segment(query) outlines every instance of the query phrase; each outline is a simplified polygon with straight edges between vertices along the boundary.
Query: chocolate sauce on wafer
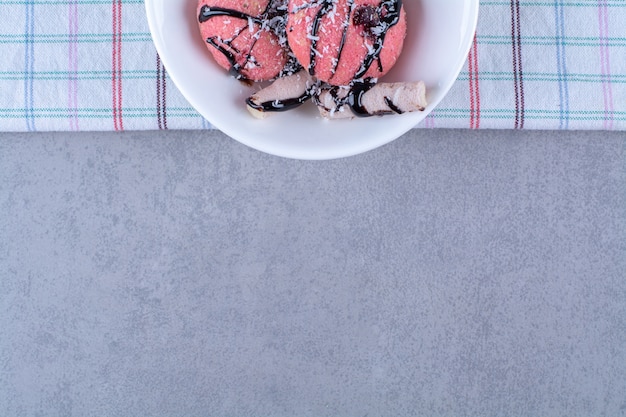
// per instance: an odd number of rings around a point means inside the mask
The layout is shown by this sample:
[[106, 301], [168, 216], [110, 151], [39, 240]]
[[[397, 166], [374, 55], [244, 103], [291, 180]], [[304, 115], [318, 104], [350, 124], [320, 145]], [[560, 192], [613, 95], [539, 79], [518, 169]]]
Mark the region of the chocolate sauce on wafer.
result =
[[257, 104], [253, 102], [252, 98], [248, 98], [246, 101], [247, 105], [254, 109], [259, 110], [265, 112], [281, 112], [291, 110], [296, 108], [303, 104], [307, 101], [312, 97], [312, 90], [307, 90], [305, 93], [298, 97], [280, 100], [276, 100], [268, 101], [263, 103]]

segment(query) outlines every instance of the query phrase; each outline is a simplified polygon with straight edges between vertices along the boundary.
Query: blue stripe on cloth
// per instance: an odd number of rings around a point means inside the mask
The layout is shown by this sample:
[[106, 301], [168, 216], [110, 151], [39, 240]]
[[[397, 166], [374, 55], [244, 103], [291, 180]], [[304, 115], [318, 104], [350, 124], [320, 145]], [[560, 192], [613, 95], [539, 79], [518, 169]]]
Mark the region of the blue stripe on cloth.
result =
[[557, 58], [557, 62], [559, 85], [560, 107], [560, 120], [559, 129], [567, 129], [569, 126], [569, 114], [570, 110], [569, 97], [569, 91], [567, 65], [565, 40], [566, 38], [563, 0], [555, 0], [555, 20], [556, 36]]
[[26, 42], [25, 47], [25, 59], [24, 66], [25, 70], [24, 79], [24, 96], [25, 118], [27, 129], [29, 131], [35, 131], [36, 129], [33, 111], [34, 105], [34, 80], [33, 76], [34, 70], [34, 39], [33, 39], [35, 23], [34, 12], [34, 1], [29, 1], [25, 3], [25, 38]]

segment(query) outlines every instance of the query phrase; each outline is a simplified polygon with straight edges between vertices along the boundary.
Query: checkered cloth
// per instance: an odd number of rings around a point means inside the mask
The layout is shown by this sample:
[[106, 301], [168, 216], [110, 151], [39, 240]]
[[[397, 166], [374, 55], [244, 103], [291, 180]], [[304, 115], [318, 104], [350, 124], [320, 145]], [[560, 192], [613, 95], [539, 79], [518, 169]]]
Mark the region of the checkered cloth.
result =
[[[169, 79], [151, 41], [142, 0], [0, 0], [0, 131], [192, 129], [210, 128], [209, 124], [188, 104]], [[476, 38], [465, 67], [451, 92], [436, 110], [422, 123], [422, 127], [626, 130], [626, 0], [483, 0], [481, 4], [481, 14]]]

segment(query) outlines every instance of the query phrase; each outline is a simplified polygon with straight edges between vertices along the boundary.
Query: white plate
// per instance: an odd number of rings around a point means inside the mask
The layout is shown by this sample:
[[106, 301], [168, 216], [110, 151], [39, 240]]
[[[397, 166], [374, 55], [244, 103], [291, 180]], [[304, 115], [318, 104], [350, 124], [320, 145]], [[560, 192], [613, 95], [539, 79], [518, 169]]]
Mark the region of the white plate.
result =
[[425, 80], [428, 90], [427, 97], [430, 104], [424, 112], [361, 119], [328, 121], [321, 118], [314, 107], [308, 103], [296, 110], [277, 114], [263, 120], [256, 120], [246, 110], [244, 101], [255, 89], [246, 87], [215, 64], [206, 48], [197, 28], [196, 15], [197, 0], [145, 0], [148, 21], [155, 45], [172, 80], [191, 105], [214, 126], [231, 137], [255, 149], [279, 156], [302, 159], [329, 159], [355, 155], [383, 145], [402, 135], [422, 121], [439, 103], [452, 86], [462, 68], [472, 43], [478, 16], [479, 0], [404, 0], [409, 22], [409, 28], [402, 56], [396, 65], [382, 81], [406, 81]]

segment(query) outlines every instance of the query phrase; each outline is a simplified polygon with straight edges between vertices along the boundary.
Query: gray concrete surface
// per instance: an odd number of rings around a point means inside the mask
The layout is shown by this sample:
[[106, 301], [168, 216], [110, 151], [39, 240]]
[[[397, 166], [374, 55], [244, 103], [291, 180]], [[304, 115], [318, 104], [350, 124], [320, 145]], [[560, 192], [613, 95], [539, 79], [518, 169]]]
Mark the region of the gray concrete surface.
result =
[[0, 134], [0, 416], [626, 416], [626, 133], [414, 131], [385, 147], [358, 157], [328, 162], [304, 162], [280, 159], [250, 150], [216, 132], [192, 132], [105, 134]]

